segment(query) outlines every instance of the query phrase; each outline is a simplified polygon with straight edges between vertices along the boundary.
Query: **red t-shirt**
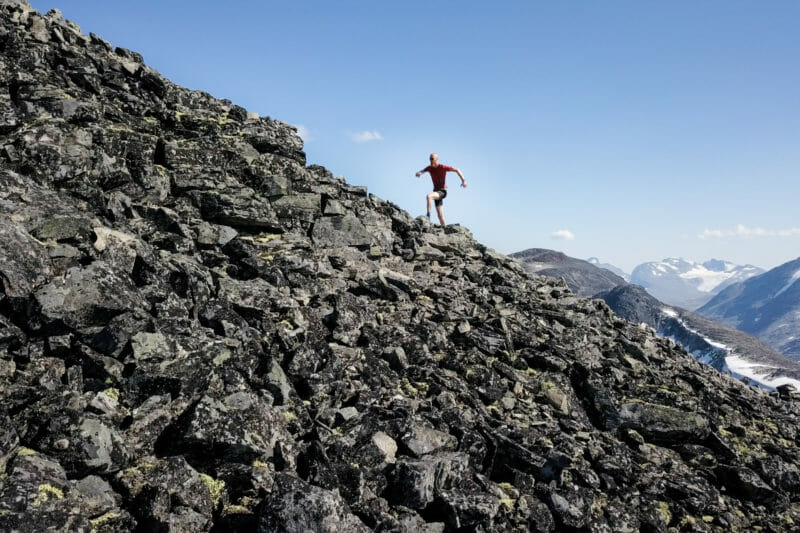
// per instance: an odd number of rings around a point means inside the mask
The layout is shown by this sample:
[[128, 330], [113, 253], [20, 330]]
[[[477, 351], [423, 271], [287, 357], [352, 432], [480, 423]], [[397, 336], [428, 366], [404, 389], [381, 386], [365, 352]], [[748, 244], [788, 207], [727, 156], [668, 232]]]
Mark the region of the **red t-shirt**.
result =
[[454, 171], [454, 168], [440, 163], [437, 167], [428, 166], [422, 171], [426, 171], [430, 173], [433, 183], [433, 191], [441, 190], [446, 188], [445, 180], [447, 171]]

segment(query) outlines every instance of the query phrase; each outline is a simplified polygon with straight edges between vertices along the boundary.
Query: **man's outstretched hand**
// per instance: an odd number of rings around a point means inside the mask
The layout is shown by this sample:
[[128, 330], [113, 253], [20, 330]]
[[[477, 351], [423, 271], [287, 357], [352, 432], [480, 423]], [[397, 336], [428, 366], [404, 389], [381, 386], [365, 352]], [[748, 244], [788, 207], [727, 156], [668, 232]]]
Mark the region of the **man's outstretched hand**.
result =
[[418, 179], [421, 175], [421, 172], [418, 172], [415, 174]]
[[467, 183], [466, 181], [462, 181], [461, 186], [462, 188], [466, 188], [467, 187]]

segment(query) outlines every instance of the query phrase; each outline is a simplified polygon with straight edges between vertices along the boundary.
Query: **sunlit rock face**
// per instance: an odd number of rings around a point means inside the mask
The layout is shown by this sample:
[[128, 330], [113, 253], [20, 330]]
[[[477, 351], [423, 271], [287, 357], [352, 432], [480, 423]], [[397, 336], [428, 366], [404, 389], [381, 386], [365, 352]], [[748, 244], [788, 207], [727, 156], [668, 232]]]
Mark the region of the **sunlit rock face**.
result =
[[57, 12], [39, 15], [22, 0], [0, 0], [0, 531], [548, 531], [787, 530], [800, 521], [797, 406], [788, 390], [770, 396], [716, 372], [650, 331], [617, 318], [603, 302], [579, 299], [559, 280], [527, 275], [517, 263], [475, 242], [464, 227], [437, 228], [305, 161], [301, 141], [292, 126], [258, 117], [229, 102], [178, 87], [147, 66], [137, 53], [120, 49], [62, 19]]

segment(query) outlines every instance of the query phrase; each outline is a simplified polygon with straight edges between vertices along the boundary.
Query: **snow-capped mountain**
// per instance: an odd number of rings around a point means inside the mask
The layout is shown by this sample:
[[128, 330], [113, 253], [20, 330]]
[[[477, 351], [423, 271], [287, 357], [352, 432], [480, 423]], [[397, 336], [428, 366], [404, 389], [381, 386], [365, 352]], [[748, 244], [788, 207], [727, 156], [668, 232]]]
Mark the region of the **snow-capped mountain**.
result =
[[763, 269], [750, 265], [739, 265], [726, 261], [715, 259], [700, 263], [680, 258], [668, 258], [661, 261], [644, 263], [636, 267], [631, 274], [630, 282], [642, 286], [651, 294], [665, 303], [689, 309], [696, 309], [710, 300], [713, 296], [731, 285], [748, 279], [763, 273]]
[[757, 337], [789, 357], [800, 360], [800, 258], [786, 263], [758, 276], [730, 286], [723, 290], [698, 310], [700, 314], [727, 324]]
[[601, 263], [598, 257], [589, 257], [586, 261], [591, 264], [600, 268], [608, 270], [624, 279], [626, 282], [630, 282], [630, 275], [621, 269], [609, 263]]
[[[750, 335], [681, 308], [667, 305], [650, 294], [641, 287], [627, 283], [619, 276], [585, 261], [567, 256], [561, 252], [545, 249], [531, 249], [512, 254], [529, 273], [562, 278], [573, 292], [580, 296], [604, 299], [616, 314], [630, 321], [650, 326], [660, 335], [672, 339], [699, 360], [722, 371], [729, 371], [739, 377], [745, 377], [764, 386], [775, 387], [789, 382], [800, 390], [800, 364], [783, 356], [764, 342]], [[711, 268], [724, 268], [722, 261], [718, 266], [709, 261]]]

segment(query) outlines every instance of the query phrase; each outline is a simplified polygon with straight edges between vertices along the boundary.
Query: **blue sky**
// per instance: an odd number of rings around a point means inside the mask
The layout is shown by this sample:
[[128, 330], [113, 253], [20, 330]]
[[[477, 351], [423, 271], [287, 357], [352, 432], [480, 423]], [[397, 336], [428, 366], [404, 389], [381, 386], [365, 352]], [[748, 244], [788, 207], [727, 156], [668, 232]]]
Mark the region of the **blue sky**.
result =
[[702, 261], [713, 257], [770, 268], [800, 256], [800, 221], [796, 204], [800, 195], [800, 31], [800, 1], [772, 1], [436, 2], [315, 1], [259, 2], [32, 0], [31, 5], [42, 13], [56, 7], [88, 33], [98, 33], [113, 44], [141, 52], [147, 63], [175, 82], [232, 101], [251, 110], [301, 127], [309, 163], [316, 163], [417, 215], [423, 214], [430, 178], [413, 178], [432, 151], [438, 152], [442, 162], [462, 169], [469, 188], [459, 189], [457, 176], [450, 174], [446, 221], [468, 226], [478, 240], [506, 254], [532, 247], [554, 248], [579, 258], [595, 256], [629, 271], [642, 262], [677, 256]]

